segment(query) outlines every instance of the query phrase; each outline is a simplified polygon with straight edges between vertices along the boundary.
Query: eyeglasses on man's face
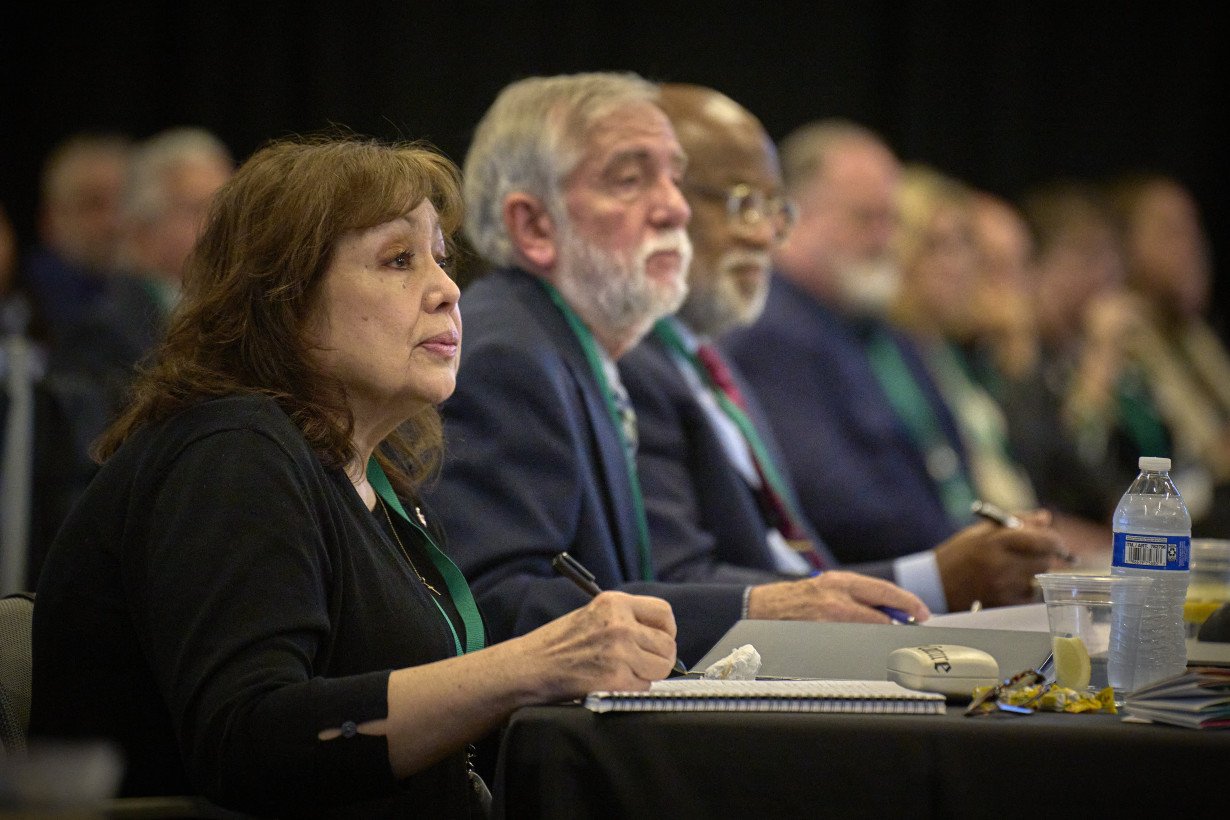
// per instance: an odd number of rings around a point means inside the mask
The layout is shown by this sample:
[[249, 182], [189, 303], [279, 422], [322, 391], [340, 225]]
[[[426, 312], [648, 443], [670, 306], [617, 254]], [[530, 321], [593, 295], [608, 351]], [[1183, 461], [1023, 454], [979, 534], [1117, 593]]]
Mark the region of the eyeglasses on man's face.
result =
[[724, 201], [728, 224], [733, 229], [743, 229], [755, 227], [766, 221], [773, 228], [775, 240], [779, 241], [783, 239], [797, 220], [797, 212], [793, 203], [780, 194], [770, 194], [742, 182], [727, 189], [684, 181], [681, 187], [688, 192], [717, 201]]

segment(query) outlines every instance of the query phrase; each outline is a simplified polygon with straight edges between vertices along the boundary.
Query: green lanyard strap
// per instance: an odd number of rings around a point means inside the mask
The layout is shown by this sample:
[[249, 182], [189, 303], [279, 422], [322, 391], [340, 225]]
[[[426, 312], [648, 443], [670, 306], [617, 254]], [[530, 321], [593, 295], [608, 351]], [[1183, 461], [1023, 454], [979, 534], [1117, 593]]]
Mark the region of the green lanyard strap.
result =
[[650, 541], [646, 513], [635, 462], [630, 456], [632, 448], [624, 432], [624, 428], [614, 398], [614, 394], [608, 379], [593, 335], [580, 318], [551, 284], [539, 279], [540, 283], [562, 313], [581, 346], [595, 378], [599, 384], [606, 408], [623, 446], [622, 451], [630, 487], [638, 534], [638, 545], [642, 580], [652, 581], [654, 576], [650, 551]]
[[[893, 408], [906, 427], [915, 444], [922, 450], [927, 463], [928, 472], [938, 484], [944, 506], [950, 518], [959, 523], [968, 521], [974, 496], [971, 485], [960, 464], [958, 456], [942, 433], [930, 403], [919, 386], [904, 359], [894, 339], [886, 331], [877, 331], [867, 342], [867, 351], [872, 369]], [[942, 454], [951, 457], [951, 467], [936, 476], [934, 460]]]
[[1171, 449], [1169, 437], [1164, 423], [1139, 369], [1128, 366], [1121, 374], [1116, 384], [1114, 397], [1118, 416], [1127, 436], [1136, 446], [1140, 453], [1169, 454]]
[[662, 319], [655, 324], [654, 333], [671, 349], [683, 357], [708, 386], [710, 392], [722, 410], [738, 428], [753, 452], [755, 458], [775, 494], [789, 507], [788, 511], [796, 521], [803, 521], [804, 517], [795, 509], [793, 497], [787, 490], [786, 485], [756, 428], [743, 410], [733, 402], [723, 389], [714, 382], [707, 369], [694, 352], [689, 349], [669, 319]]
[[[368, 459], [367, 478], [375, 491], [385, 503], [424, 537], [429, 558], [445, 580], [447, 588], [465, 626], [466, 634], [465, 653], [477, 651], [485, 647], [485, 634], [480, 614], [472, 593], [463, 575], [453, 562], [441, 551], [425, 528], [408, 516], [400, 500], [396, 495], [386, 475], [374, 456]], [[452, 621], [437, 600], [432, 598], [452, 633], [456, 655], [462, 655], [463, 651]]]
[[[954, 395], [964, 395], [968, 402], [981, 397], [998, 404], [990, 390], [980, 383], [967, 356], [956, 346], [947, 342], [939, 343], [931, 352], [936, 366], [932, 371], [940, 384]], [[963, 427], [980, 452], [992, 452], [995, 460], [1003, 464], [1010, 464], [1013, 460], [1003, 424], [994, 421], [981, 424], [967, 423]]]

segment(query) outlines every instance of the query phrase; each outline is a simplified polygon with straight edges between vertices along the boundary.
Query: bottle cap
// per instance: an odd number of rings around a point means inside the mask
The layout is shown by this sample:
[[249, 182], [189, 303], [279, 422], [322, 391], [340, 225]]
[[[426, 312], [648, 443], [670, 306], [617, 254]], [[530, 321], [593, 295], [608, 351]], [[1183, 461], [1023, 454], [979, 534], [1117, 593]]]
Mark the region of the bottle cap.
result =
[[1169, 471], [1171, 468], [1171, 459], [1163, 457], [1153, 457], [1143, 456], [1139, 458], [1138, 466], [1141, 471]]

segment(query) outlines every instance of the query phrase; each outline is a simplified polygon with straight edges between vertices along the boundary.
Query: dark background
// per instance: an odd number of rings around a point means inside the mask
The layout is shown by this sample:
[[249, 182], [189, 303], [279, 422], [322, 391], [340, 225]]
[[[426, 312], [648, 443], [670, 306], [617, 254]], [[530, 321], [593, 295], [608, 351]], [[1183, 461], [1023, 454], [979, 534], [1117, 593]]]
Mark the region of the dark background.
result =
[[[724, 91], [759, 115], [775, 139], [814, 117], [843, 114], [879, 130], [906, 160], [926, 162], [978, 186], [1015, 198], [1036, 183], [1064, 175], [1100, 180], [1119, 171], [1149, 169], [1172, 173], [1192, 190], [1203, 208], [1217, 263], [1226, 258], [1230, 211], [1226, 169], [1226, 43], [1204, 4], [1060, 3], [945, 2], [702, 3], [600, 2], [434, 3], [412, 2], [173, 2], [157, 4], [21, 4], [26, 22], [0, 21], [0, 124], [3, 128], [0, 192], [26, 249], [33, 242], [36, 183], [41, 158], [57, 139], [82, 128], [112, 128], [141, 138], [170, 125], [199, 124], [218, 134], [241, 159], [268, 138], [340, 125], [377, 137], [426, 138], [461, 163], [473, 126], [503, 84], [522, 76], [602, 69], [634, 70], [651, 79], [702, 83]], [[1228, 284], [1222, 275], [1216, 284], [1215, 321], [1224, 332]]]

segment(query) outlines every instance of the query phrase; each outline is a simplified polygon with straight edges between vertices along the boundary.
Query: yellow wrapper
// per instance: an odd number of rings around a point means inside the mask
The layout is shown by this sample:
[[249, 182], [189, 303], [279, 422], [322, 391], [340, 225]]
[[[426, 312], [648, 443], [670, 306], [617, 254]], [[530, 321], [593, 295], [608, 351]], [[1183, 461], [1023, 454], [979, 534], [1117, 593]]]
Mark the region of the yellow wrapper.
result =
[[1041, 684], [1011, 689], [1001, 694], [999, 698], [1010, 705], [1021, 706], [1031, 706], [1037, 710], [1070, 713], [1103, 712], [1113, 714], [1117, 713], [1114, 703], [1113, 690], [1108, 687], [1097, 693], [1083, 692], [1053, 684], [1046, 690]]

